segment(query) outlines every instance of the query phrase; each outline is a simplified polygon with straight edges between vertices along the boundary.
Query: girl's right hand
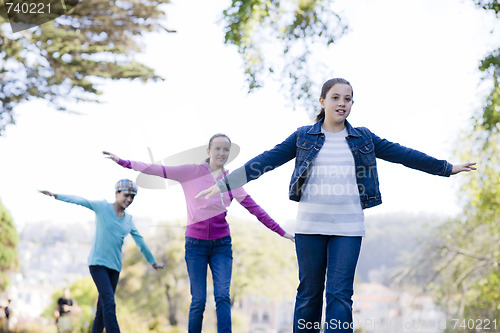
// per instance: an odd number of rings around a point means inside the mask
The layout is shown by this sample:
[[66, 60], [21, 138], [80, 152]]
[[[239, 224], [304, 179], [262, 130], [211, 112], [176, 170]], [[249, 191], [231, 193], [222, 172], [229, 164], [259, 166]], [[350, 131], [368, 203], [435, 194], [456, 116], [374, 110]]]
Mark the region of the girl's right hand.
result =
[[103, 151], [102, 154], [107, 156], [105, 157], [108, 158], [112, 160], [117, 163], [119, 162], [119, 157], [109, 152], [105, 151]]

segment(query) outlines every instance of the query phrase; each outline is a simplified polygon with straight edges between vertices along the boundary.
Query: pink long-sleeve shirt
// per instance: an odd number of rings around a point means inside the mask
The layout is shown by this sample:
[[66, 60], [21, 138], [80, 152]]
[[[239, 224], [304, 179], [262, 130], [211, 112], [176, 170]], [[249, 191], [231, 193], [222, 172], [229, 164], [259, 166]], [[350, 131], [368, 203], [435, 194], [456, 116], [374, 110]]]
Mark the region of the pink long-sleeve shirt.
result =
[[229, 171], [224, 171], [224, 174], [220, 173], [216, 179], [212, 174], [208, 163], [183, 165], [179, 166], [166, 166], [119, 159], [118, 165], [148, 174], [178, 181], [182, 186], [184, 192], [187, 208], [187, 226], [185, 235], [194, 238], [206, 240], [212, 240], [221, 238], [230, 235], [230, 229], [225, 217], [227, 213], [227, 208], [230, 204], [233, 198], [235, 199], [262, 223], [271, 230], [282, 236], [286, 233], [246, 192], [243, 188], [240, 188], [214, 196], [209, 199], [201, 198], [196, 199], [195, 196], [201, 191], [210, 187], [227, 175]]

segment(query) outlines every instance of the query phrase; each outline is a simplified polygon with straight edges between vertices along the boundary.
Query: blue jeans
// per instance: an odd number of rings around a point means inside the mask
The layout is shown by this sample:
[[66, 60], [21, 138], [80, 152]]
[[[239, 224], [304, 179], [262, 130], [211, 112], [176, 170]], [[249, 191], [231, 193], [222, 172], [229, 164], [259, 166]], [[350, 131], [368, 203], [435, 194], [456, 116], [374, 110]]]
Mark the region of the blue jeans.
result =
[[214, 296], [216, 304], [217, 325], [218, 333], [231, 332], [231, 315], [230, 286], [232, 270], [232, 252], [231, 237], [229, 236], [214, 240], [204, 240], [192, 238], [186, 236], [185, 249], [185, 258], [190, 281], [191, 301], [189, 313], [188, 333], [201, 333], [203, 317], [206, 302], [207, 276], [207, 268], [209, 265], [212, 273], [214, 287]]
[[106, 328], [106, 333], [119, 333], [120, 331], [116, 317], [115, 292], [119, 277], [120, 272], [103, 266], [92, 265], [88, 268], [99, 293], [96, 313], [92, 328], [92, 333], [102, 333], [104, 328]]
[[[295, 234], [295, 240], [299, 274], [299, 285], [297, 291], [294, 316], [294, 332], [320, 332], [319, 327], [324, 326], [325, 332], [353, 332], [352, 307], [353, 284], [356, 266], [360, 251], [362, 237], [351, 237], [339, 236]], [[325, 289], [325, 275], [326, 277], [326, 316], [325, 321], [321, 322], [323, 299], [323, 293]]]

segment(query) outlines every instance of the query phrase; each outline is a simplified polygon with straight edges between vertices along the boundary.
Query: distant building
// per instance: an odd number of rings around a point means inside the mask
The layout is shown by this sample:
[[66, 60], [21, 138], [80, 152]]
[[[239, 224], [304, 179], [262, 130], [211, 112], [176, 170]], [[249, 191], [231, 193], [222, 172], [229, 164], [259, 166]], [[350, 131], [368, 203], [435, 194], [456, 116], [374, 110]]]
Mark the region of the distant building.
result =
[[364, 283], [356, 286], [353, 298], [353, 314], [354, 328], [360, 332], [367, 333], [439, 333], [443, 332], [446, 324], [446, 319], [445, 315], [434, 303], [431, 297], [414, 296], [407, 293], [400, 293], [380, 284], [370, 283]]
[[246, 333], [288, 333], [293, 331], [293, 322], [294, 300], [285, 301], [274, 300], [264, 297], [251, 296], [244, 299], [241, 303], [241, 310], [250, 318], [250, 325]]

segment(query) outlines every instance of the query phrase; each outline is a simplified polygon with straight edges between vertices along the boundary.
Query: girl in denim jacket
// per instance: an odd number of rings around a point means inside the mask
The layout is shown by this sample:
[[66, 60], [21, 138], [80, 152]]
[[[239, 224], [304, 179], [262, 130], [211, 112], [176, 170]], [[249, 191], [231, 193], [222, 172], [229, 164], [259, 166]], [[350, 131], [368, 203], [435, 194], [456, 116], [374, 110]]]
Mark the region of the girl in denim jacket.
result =
[[[203, 196], [209, 198], [220, 193], [237, 188], [271, 170], [295, 158], [295, 168], [290, 182], [289, 199], [299, 202], [295, 240], [300, 282], [297, 291], [294, 315], [294, 332], [319, 332], [322, 327], [327, 332], [353, 332], [352, 307], [353, 282], [362, 239], [365, 234], [363, 209], [375, 206], [381, 203], [376, 164], [376, 157], [432, 174], [444, 176], [475, 170], [474, 163], [453, 165], [444, 160], [439, 160], [423, 153], [380, 138], [364, 127], [353, 128], [346, 120], [353, 104], [353, 88], [346, 79], [334, 78], [324, 83], [319, 100], [322, 107], [315, 124], [299, 128], [283, 142], [249, 161], [213, 186], [199, 193], [196, 198]], [[321, 323], [321, 318], [326, 279], [326, 319]]]

